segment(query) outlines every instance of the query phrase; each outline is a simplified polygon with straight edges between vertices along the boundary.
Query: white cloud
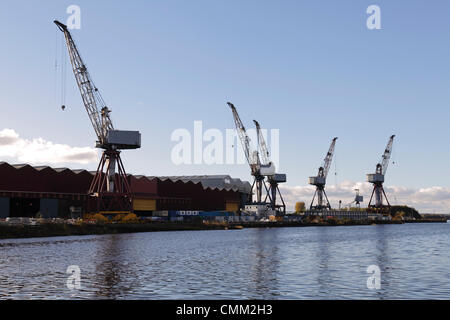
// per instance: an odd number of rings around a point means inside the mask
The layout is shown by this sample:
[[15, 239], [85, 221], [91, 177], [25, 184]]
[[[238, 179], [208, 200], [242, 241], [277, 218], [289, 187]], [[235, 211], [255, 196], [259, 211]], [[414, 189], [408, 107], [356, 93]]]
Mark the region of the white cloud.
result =
[[[407, 205], [415, 208], [422, 213], [450, 213], [450, 188], [437, 186], [417, 189], [399, 186], [391, 186], [385, 185], [385, 191], [391, 205]], [[325, 190], [332, 207], [338, 207], [339, 200], [342, 200], [342, 205], [345, 206], [354, 200], [355, 193], [355, 189], [360, 189], [360, 195], [364, 196], [364, 202], [360, 205], [367, 206], [369, 200], [373, 189], [372, 185], [367, 182], [357, 182], [345, 181], [336, 186], [332, 185], [326, 186]], [[294, 186], [280, 185], [280, 189], [289, 210], [293, 210], [297, 201], [303, 201], [308, 208], [315, 191], [315, 186]]]
[[73, 147], [63, 144], [57, 144], [42, 138], [35, 138], [31, 140], [22, 138], [19, 135], [14, 129], [4, 129], [0, 131], [0, 157], [7, 157], [17, 161], [33, 164], [43, 164], [72, 163], [85, 164], [98, 161], [98, 153], [94, 148], [86, 147]]

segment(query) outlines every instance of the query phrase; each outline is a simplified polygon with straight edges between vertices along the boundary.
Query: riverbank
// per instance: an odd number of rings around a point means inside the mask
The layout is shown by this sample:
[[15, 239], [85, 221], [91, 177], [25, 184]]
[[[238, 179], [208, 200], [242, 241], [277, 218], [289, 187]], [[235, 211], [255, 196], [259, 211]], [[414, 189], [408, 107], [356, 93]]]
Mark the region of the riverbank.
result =
[[[33, 225], [0, 225], [0, 239], [21, 238], [49, 237], [64, 236], [89, 235], [115, 234], [166, 231], [216, 230], [223, 230], [249, 228], [268, 228], [291, 227], [330, 226], [351, 226], [381, 224], [403, 224], [405, 221], [372, 221], [368, 220], [360, 221], [344, 221], [328, 220], [330, 221], [312, 222], [250, 222], [210, 224], [198, 223], [162, 222], [127, 224], [123, 223], [115, 224], [110, 223], [104, 224], [78, 224], [56, 223], [49, 223]], [[434, 219], [432, 220], [407, 221], [416, 223], [431, 222], [447, 222]]]
[[447, 218], [426, 218], [428, 219], [414, 220], [406, 220], [405, 223], [445, 223], [447, 222]]
[[211, 225], [207, 226], [202, 224], [176, 223], [168, 223], [122, 224], [81, 224], [45, 223], [47, 224], [29, 225], [0, 225], [0, 239], [17, 238], [51, 237], [58, 236], [93, 235], [130, 233], [144, 232], [167, 231], [207, 230], [224, 230], [223, 226], [217, 225]]

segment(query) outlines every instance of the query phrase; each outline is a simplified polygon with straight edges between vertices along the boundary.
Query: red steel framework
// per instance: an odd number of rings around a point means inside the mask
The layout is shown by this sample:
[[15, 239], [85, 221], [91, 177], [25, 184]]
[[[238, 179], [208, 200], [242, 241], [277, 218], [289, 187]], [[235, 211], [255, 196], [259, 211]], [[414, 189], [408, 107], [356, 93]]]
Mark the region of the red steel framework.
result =
[[[105, 150], [103, 153], [94, 178], [91, 183], [89, 191], [90, 196], [94, 198], [94, 203], [89, 206], [90, 211], [100, 212], [105, 211], [121, 211], [125, 212], [132, 211], [132, 193], [120, 155], [120, 151], [114, 150]], [[105, 172], [111, 172], [110, 169], [111, 163], [117, 163], [117, 173], [115, 173], [113, 177], [109, 177]], [[108, 192], [107, 186], [112, 180], [115, 187], [113, 192]]]

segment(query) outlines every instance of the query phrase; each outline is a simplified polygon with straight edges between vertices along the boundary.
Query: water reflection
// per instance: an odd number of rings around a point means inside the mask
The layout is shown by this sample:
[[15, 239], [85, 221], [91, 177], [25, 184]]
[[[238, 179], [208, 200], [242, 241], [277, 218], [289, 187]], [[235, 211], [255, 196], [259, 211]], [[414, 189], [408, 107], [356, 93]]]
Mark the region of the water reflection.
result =
[[[448, 299], [450, 295], [450, 253], [447, 245], [450, 241], [450, 224], [411, 224], [403, 225], [261, 229], [210, 231], [165, 232], [113, 235], [11, 240], [0, 240], [0, 298], [25, 299], [47, 298], [66, 299], [76, 298], [87, 299], [272, 299], [282, 298], [333, 299], [338, 298], [387, 299], [406, 298], [427, 299]], [[68, 265], [77, 265], [81, 267], [82, 290], [72, 291], [66, 287]], [[366, 285], [368, 265], [377, 264], [381, 270], [381, 290], [369, 290]]]
[[96, 284], [97, 289], [95, 292], [95, 297], [101, 299], [115, 299], [122, 298], [126, 296], [132, 295], [134, 291], [139, 289], [140, 285], [139, 280], [139, 270], [136, 266], [146, 265], [139, 253], [139, 249], [136, 245], [135, 239], [135, 235], [111, 235], [101, 242], [97, 249], [97, 262], [92, 282]]
[[385, 225], [381, 225], [374, 229], [376, 234], [375, 243], [375, 264], [381, 269], [381, 290], [375, 291], [376, 296], [380, 299], [395, 297], [395, 286], [390, 286], [392, 280], [390, 276], [390, 267], [392, 266], [391, 259], [391, 253], [389, 245], [389, 241], [392, 241], [392, 239], [388, 239], [392, 231], [392, 227], [389, 233], [389, 226]]
[[278, 249], [280, 240], [278, 235], [281, 229], [273, 229], [269, 230], [263, 229], [254, 229], [255, 237], [255, 247], [256, 245], [254, 272], [252, 276], [255, 294], [256, 297], [263, 295], [275, 296], [279, 295], [279, 286], [277, 280], [279, 265]]
[[122, 270], [120, 261], [124, 261], [121, 255], [122, 251], [122, 247], [126, 245], [126, 238], [122, 240], [114, 234], [106, 240], [102, 242], [102, 246], [98, 248], [98, 252], [99, 260], [97, 266], [96, 264], [94, 281], [100, 288], [96, 291], [96, 297], [103, 298], [115, 299], [121, 292], [120, 288], [121, 276], [124, 270]]
[[317, 249], [316, 253], [317, 265], [317, 280], [319, 292], [324, 293], [328, 292], [330, 285], [333, 285], [333, 281], [332, 272], [329, 268], [330, 250], [329, 248], [330, 244], [329, 237], [329, 233], [332, 232], [332, 228], [328, 227], [320, 228], [319, 226], [316, 230], [316, 237]]

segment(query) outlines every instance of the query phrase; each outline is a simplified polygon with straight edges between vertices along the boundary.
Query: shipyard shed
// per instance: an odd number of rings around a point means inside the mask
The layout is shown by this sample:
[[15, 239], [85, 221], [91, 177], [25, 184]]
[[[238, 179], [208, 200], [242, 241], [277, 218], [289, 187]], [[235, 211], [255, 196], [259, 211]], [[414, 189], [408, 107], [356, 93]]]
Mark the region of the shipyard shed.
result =
[[[84, 169], [74, 170], [67, 168], [54, 168], [47, 166], [33, 166], [26, 164], [9, 164], [5, 162], [0, 162], [0, 218], [11, 217], [35, 217], [38, 213], [47, 218], [56, 217], [65, 218], [86, 213], [89, 199], [88, 190], [95, 173]], [[133, 196], [133, 209], [138, 215], [149, 216], [155, 215], [159, 211], [177, 210], [194, 211], [218, 211], [237, 212], [242, 208], [251, 191], [251, 186], [248, 182], [234, 179], [227, 175], [197, 176], [169, 176], [165, 177], [137, 175], [127, 175]]]
[[130, 183], [134, 198], [133, 206], [136, 213], [143, 215], [148, 215], [154, 211], [181, 210], [206, 211], [221, 211], [236, 212], [243, 207], [251, 191], [251, 186], [248, 182], [238, 179], [234, 179], [227, 175], [217, 175], [207, 176], [202, 176], [131, 176]]

